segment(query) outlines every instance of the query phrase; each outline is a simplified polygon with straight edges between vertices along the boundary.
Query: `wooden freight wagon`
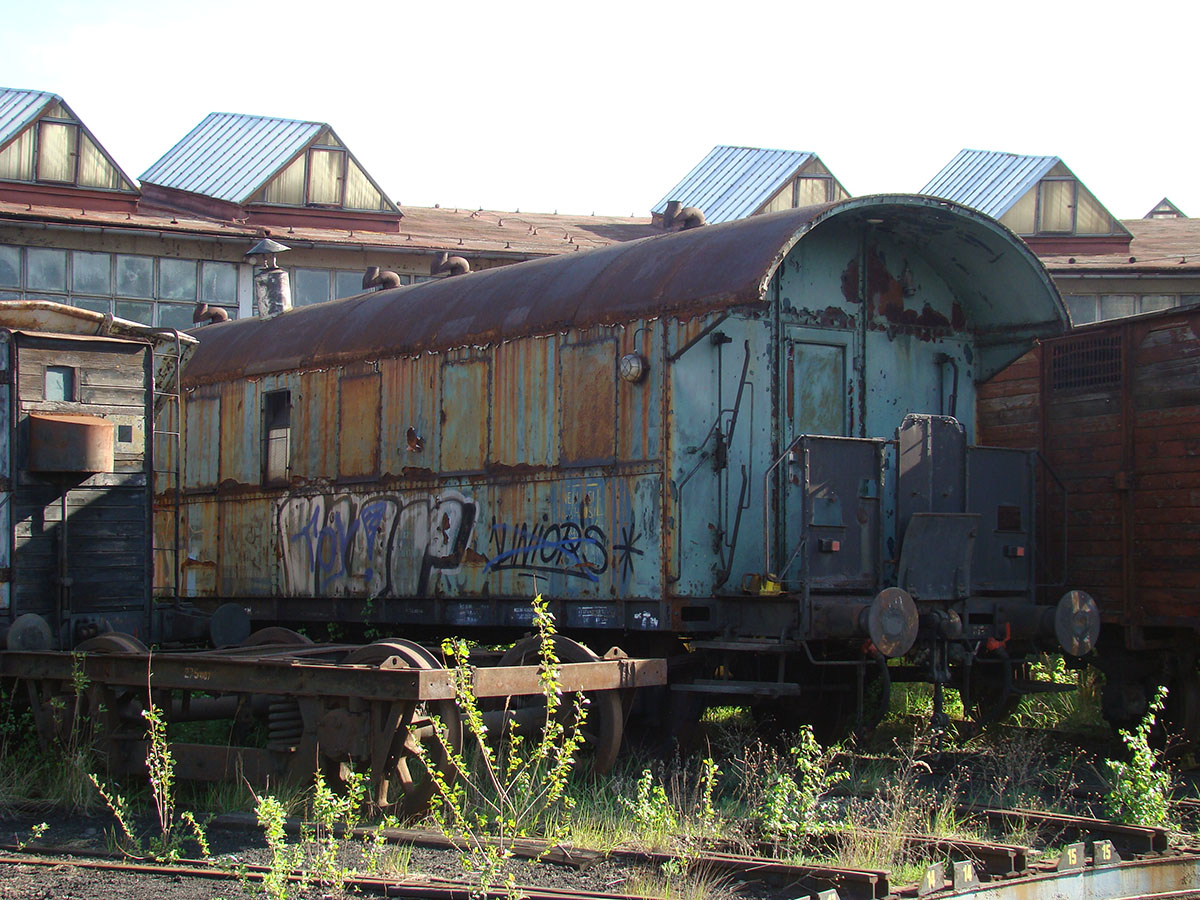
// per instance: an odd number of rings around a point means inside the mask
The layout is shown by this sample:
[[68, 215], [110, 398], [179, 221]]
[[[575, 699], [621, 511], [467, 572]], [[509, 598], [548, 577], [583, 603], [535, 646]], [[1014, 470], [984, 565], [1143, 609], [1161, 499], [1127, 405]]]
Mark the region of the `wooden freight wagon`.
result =
[[1105, 716], [1122, 727], [1140, 718], [1156, 685], [1170, 685], [1169, 710], [1190, 739], [1200, 738], [1200, 680], [1196, 666], [1200, 610], [1200, 309], [1195, 306], [1078, 327], [1063, 337], [1045, 340], [978, 389], [980, 444], [1039, 449], [1046, 461], [1040, 534], [1043, 585], [1067, 584], [1089, 591], [1101, 608], [1103, 625], [1096, 661], [1106, 676], [1103, 697]]

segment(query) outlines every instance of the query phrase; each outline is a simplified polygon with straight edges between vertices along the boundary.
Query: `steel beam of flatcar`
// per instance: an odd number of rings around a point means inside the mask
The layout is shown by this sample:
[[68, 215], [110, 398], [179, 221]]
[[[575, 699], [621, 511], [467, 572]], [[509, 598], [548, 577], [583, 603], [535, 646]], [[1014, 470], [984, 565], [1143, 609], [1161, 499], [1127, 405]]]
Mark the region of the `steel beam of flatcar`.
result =
[[[97, 683], [135, 687], [150, 685], [156, 689], [243, 693], [269, 693], [296, 696], [338, 696], [380, 701], [401, 700], [429, 701], [454, 699], [454, 670], [440, 669], [421, 670], [404, 667], [398, 659], [396, 666], [365, 667], [276, 657], [247, 659], [200, 653], [164, 653], [148, 657], [138, 654], [107, 653], [86, 656], [80, 664], [74, 655], [52, 652], [12, 652], [0, 654], [0, 675], [33, 680], [71, 680], [81, 664], [83, 674]], [[559, 669], [559, 686], [564, 692], [613, 690], [663, 684], [667, 681], [665, 660], [618, 659], [586, 663], [563, 663]], [[477, 697], [535, 695], [543, 692], [537, 666], [478, 668], [473, 675]]]

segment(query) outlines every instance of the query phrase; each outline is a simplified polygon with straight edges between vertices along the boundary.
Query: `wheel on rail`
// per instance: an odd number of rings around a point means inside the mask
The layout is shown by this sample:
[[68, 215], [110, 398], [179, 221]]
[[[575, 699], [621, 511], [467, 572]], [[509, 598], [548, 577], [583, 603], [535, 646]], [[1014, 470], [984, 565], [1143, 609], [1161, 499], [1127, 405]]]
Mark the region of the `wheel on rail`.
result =
[[1022, 697], [1014, 688], [1017, 672], [1017, 664], [1008, 660], [1000, 660], [995, 663], [975, 663], [969, 675], [965, 711], [970, 718], [974, 728], [979, 729], [1006, 718], [1017, 710]]
[[74, 647], [74, 652], [91, 653], [147, 653], [149, 648], [136, 637], [126, 633], [113, 631], [100, 634], [82, 642]]
[[[148, 686], [134, 687], [110, 685], [97, 681], [89, 681], [83, 691], [82, 699], [86, 706], [86, 716], [91, 728], [90, 737], [93, 749], [107, 761], [109, 767], [114, 770], [127, 770], [136, 764], [139, 742], [145, 738], [145, 722], [142, 717], [143, 712], [152, 706]], [[103, 655], [114, 653], [148, 654], [149, 650], [141, 640], [130, 634], [114, 631], [100, 634], [82, 642], [73, 649], [75, 653]]]
[[[624, 725], [624, 712], [620, 697], [616, 690], [589, 691], [585, 695], [587, 702], [585, 716], [580, 728], [584, 750], [589, 757], [593, 770], [600, 774], [607, 774], [614, 767], [621, 747]], [[520, 640], [501, 657], [498, 666], [538, 665], [540, 661], [541, 639], [535, 635]], [[560, 663], [577, 663], [596, 662], [602, 660], [593, 651], [569, 638], [557, 634], [553, 636], [554, 650]], [[537, 708], [545, 709], [545, 700], [540, 696], [510, 698], [509, 708], [513, 710]], [[561, 722], [566, 723], [573, 714], [576, 703], [573, 695], [563, 695], [558, 714]]]
[[[426, 812], [436, 792], [436, 785], [427, 768], [434, 765], [447, 782], [453, 782], [456, 772], [449, 754], [459, 755], [462, 748], [462, 726], [458, 707], [453, 700], [372, 703], [370, 758], [350, 762], [369, 765], [372, 803], [378, 809], [405, 819], [412, 819]], [[342, 661], [348, 665], [381, 666], [396, 658], [406, 668], [430, 670], [441, 668], [440, 662], [422, 646], [402, 639], [390, 639], [369, 644], [350, 652]]]
[[861, 686], [859, 671], [848, 667], [808, 668], [798, 680], [804, 691], [799, 697], [788, 697], [752, 705], [751, 712], [759, 726], [768, 734], [776, 738], [789, 738], [806, 725], [810, 727], [817, 742], [825, 746], [836, 744], [852, 735], [862, 736], [875, 728], [886, 713], [890, 702], [891, 688], [885, 661], [862, 663]]
[[270, 626], [255, 631], [239, 643], [240, 647], [286, 646], [295, 645], [303, 646], [312, 645], [313, 641], [308, 637], [288, 628], [279, 626]]

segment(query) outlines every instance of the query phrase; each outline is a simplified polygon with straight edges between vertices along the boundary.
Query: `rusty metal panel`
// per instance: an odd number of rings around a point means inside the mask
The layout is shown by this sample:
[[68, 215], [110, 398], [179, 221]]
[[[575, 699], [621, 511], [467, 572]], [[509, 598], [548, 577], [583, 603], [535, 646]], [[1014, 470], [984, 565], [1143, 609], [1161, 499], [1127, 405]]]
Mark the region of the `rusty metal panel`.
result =
[[[657, 597], [661, 590], [659, 550], [662, 481], [659, 475], [608, 477], [596, 474], [544, 482], [491, 486], [476, 497], [480, 512], [472, 545], [474, 553], [466, 555], [462, 572], [455, 576], [473, 594], [528, 597], [539, 591], [555, 597], [597, 597], [609, 604], [614, 597]], [[575, 611], [577, 627], [624, 627], [625, 623], [611, 619], [620, 612], [609, 605]]]
[[186, 419], [185, 438], [187, 442], [183, 464], [183, 486], [185, 490], [208, 490], [217, 488], [221, 435], [220, 413], [221, 403], [220, 393], [209, 388], [201, 388], [185, 399]]
[[596, 464], [611, 461], [615, 453], [616, 423], [616, 341], [609, 339], [562, 346], [559, 351], [560, 417], [561, 460], [566, 465]]
[[557, 463], [558, 445], [554, 424], [557, 420], [557, 389], [556, 340], [552, 338], [508, 342], [494, 348], [491, 461], [503, 465], [553, 466]]
[[440, 449], [440, 471], [445, 472], [477, 471], [484, 468], [488, 457], [489, 431], [489, 361], [479, 359], [447, 360], [443, 363], [441, 376], [442, 394]]
[[272, 500], [268, 497], [235, 497], [221, 504], [215, 541], [210, 538], [208, 543], [217, 545], [217, 584], [219, 595], [226, 597], [251, 596], [268, 596], [273, 595], [277, 565], [272, 532], [273, 512]]
[[340, 379], [339, 430], [339, 473], [342, 478], [358, 478], [376, 476], [379, 472], [380, 439], [381, 379], [378, 371], [370, 371], [362, 374], [352, 375], [343, 373]]
[[617, 458], [628, 461], [657, 459], [661, 452], [661, 437], [664, 424], [661, 398], [662, 384], [666, 363], [662, 356], [661, 324], [640, 322], [621, 330], [617, 353], [620, 358], [628, 354], [637, 354], [644, 362], [644, 375], [640, 381], [633, 383], [622, 380], [617, 385], [617, 424], [616, 428]]
[[[181, 591], [184, 597], [209, 597], [217, 595], [217, 558], [219, 550], [219, 506], [215, 498], [210, 496], [205, 498], [193, 497], [184, 506], [181, 526], [183, 537], [183, 554], [181, 574]], [[158, 543], [164, 546], [173, 539], [173, 534], [163, 534]]]
[[222, 384], [218, 413], [220, 418], [219, 451], [219, 482], [243, 485], [259, 484], [262, 478], [261, 453], [261, 421], [259, 383], [247, 380]]
[[380, 414], [380, 427], [382, 446], [381, 471], [386, 474], [400, 474], [406, 470], [431, 469], [436, 468], [440, 443], [440, 373], [441, 357], [434, 355], [383, 359], [379, 363], [383, 402]]
[[303, 372], [299, 377], [299, 390], [293, 393], [291, 429], [292, 476], [307, 480], [326, 479], [333, 480], [337, 477], [338, 435], [329, 423], [338, 422], [339, 374], [337, 369]]

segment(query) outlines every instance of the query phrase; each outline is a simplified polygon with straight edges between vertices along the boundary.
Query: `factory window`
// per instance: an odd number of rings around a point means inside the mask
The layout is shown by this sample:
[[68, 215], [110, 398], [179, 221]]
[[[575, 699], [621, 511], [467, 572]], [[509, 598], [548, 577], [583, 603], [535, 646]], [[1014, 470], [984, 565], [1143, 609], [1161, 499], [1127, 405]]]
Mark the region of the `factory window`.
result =
[[1153, 294], [1141, 295], [1115, 294], [1067, 294], [1065, 299], [1073, 324], [1077, 325], [1134, 315], [1159, 311], [1192, 304], [1200, 300], [1197, 295]]
[[318, 139], [319, 143], [299, 155], [254, 195], [253, 201], [291, 206], [316, 206], [371, 211], [395, 211], [393, 207], [340, 143], [333, 136], [331, 132], [325, 131]]
[[347, 172], [344, 204], [345, 208], [374, 211], [386, 209], [381, 194], [370, 182], [366, 175], [355, 163], [352, 159], [347, 159]]
[[290, 474], [290, 415], [291, 409], [290, 390], [267, 392], [264, 397], [264, 421], [263, 474], [264, 484], [271, 485], [287, 484]]
[[153, 325], [154, 305], [148, 302], [130, 301], [116, 301], [115, 306], [115, 316], [146, 325]]
[[204, 261], [201, 265], [201, 298], [204, 302], [226, 306], [237, 306], [237, 269], [235, 264], [222, 262]]
[[10, 143], [0, 153], [0, 178], [8, 180], [33, 181], [33, 159], [34, 133], [32, 128], [25, 131]]
[[186, 300], [195, 300], [197, 295], [196, 264], [195, 260], [161, 259], [160, 264], [159, 296], [165, 299]]
[[308, 194], [308, 204], [333, 206], [341, 205], [344, 179], [345, 153], [340, 150], [314, 149], [310, 151], [309, 165]]
[[26, 253], [27, 267], [27, 285], [30, 289], [53, 291], [66, 291], [66, 251], [46, 248], [30, 248]]
[[256, 199], [271, 203], [300, 206], [304, 204], [304, 184], [305, 158], [302, 154], [271, 180]]
[[107, 295], [111, 293], [111, 255], [106, 253], [93, 253], [76, 251], [72, 255], [72, 293]]
[[44, 387], [44, 400], [53, 401], [74, 402], [76, 398], [75, 387], [75, 371], [73, 367], [63, 366], [47, 366], [45, 370]]
[[20, 247], [0, 245], [0, 287], [20, 287], [21, 283], [20, 274]]
[[39, 181], [74, 183], [78, 133], [76, 127], [72, 124], [44, 120], [39, 123], [38, 146], [37, 177]]
[[32, 182], [37, 181], [61, 184], [75, 184], [88, 188], [133, 191], [132, 185], [122, 177], [115, 165], [89, 136], [86, 131], [61, 104], [54, 102], [47, 106], [41, 118], [29, 125], [0, 152], [0, 179]]
[[148, 298], [154, 295], [154, 259], [147, 257], [117, 255], [116, 259], [117, 265], [117, 288], [116, 292], [118, 296]]
[[293, 290], [293, 302], [295, 306], [304, 306], [330, 300], [331, 271], [326, 269], [316, 269], [298, 268], [293, 270], [292, 286]]
[[[335, 284], [333, 297], [337, 298], [353, 296], [363, 292], [362, 283], [363, 273], [351, 271], [337, 271], [334, 276]], [[402, 282], [407, 284], [407, 276], [401, 276]]]
[[192, 327], [191, 317], [197, 293], [197, 270], [201, 297], [208, 303], [225, 307], [231, 318], [237, 315], [238, 264], [215, 261], [198, 261], [114, 254], [78, 250], [0, 245], [0, 290], [4, 290], [3, 299], [48, 300], [132, 320], [143, 324], [179, 328]]
[[158, 326], [183, 330], [194, 327], [193, 317], [195, 310], [195, 306], [191, 304], [175, 304], [166, 302], [157, 304], [158, 314]]

